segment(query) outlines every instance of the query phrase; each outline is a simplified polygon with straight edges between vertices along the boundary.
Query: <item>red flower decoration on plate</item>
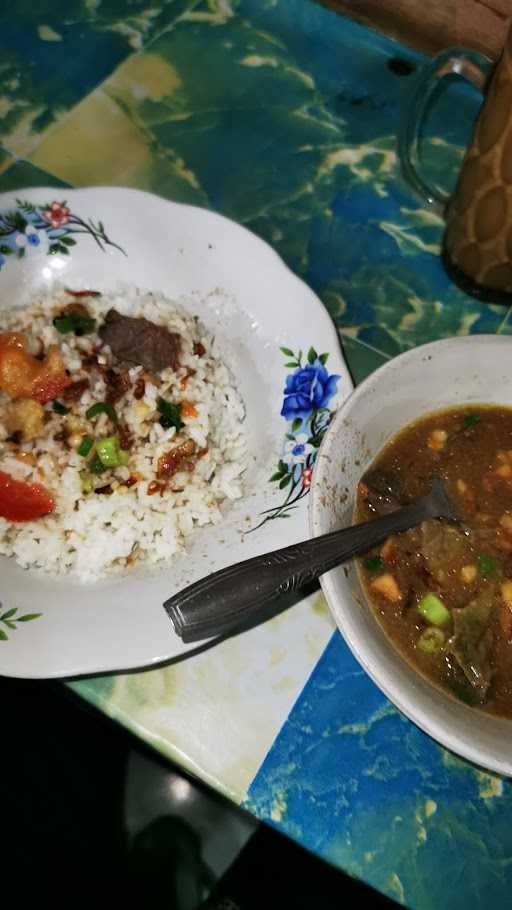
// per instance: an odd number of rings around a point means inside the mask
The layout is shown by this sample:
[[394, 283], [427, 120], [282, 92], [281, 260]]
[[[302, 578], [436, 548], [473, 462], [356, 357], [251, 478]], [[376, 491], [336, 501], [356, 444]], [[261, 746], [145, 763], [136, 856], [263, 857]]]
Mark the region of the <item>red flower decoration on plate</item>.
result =
[[308, 487], [311, 485], [313, 470], [310, 466], [302, 471], [302, 482], [303, 488]]
[[64, 205], [55, 201], [50, 204], [50, 206], [42, 212], [44, 218], [51, 224], [52, 228], [58, 228], [68, 223], [70, 214], [70, 209]]

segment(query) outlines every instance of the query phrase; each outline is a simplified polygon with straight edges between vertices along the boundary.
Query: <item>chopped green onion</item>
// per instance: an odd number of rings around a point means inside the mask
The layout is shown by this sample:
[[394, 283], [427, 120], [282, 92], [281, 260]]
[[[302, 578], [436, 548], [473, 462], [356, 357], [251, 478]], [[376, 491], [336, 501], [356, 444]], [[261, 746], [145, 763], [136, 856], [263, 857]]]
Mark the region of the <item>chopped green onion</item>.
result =
[[80, 477], [81, 489], [82, 493], [86, 495], [92, 492], [93, 488], [92, 480], [90, 474], [84, 471], [80, 473]]
[[53, 323], [54, 327], [61, 333], [64, 334], [73, 331], [73, 323], [71, 317], [63, 316], [59, 316], [54, 318]]
[[104, 402], [97, 402], [90, 407], [86, 412], [86, 418], [90, 420], [102, 413], [106, 413], [111, 419], [116, 426], [118, 423], [118, 419], [117, 414], [113, 406]]
[[69, 313], [71, 314], [61, 315], [54, 318], [53, 323], [54, 327], [62, 334], [74, 333], [75, 335], [80, 336], [93, 333], [96, 327], [96, 322], [93, 318], [76, 313]]
[[473, 413], [464, 415], [463, 419], [464, 425], [467, 429], [468, 428], [472, 427], [479, 423], [481, 419], [479, 414]]
[[86, 457], [90, 452], [94, 444], [94, 438], [91, 436], [85, 436], [82, 440], [77, 450], [78, 454], [83, 457]]
[[160, 425], [164, 428], [167, 429], [174, 426], [178, 433], [185, 425], [181, 419], [181, 404], [173, 404], [166, 401], [160, 397], [157, 400], [157, 408], [161, 416], [159, 420]]
[[52, 410], [56, 413], [61, 415], [65, 415], [69, 413], [69, 408], [60, 402], [56, 400], [52, 402]]
[[96, 449], [98, 456], [104, 467], [116, 467], [120, 464], [119, 455], [119, 438], [116, 436], [108, 436], [110, 437], [105, 437], [97, 442]]
[[441, 629], [434, 627], [430, 627], [424, 630], [417, 643], [417, 647], [426, 654], [433, 654], [441, 650], [445, 642], [445, 635]]
[[443, 625], [450, 619], [450, 613], [444, 604], [437, 595], [428, 592], [420, 601], [418, 605], [418, 610], [423, 617], [431, 624], [437, 626]]
[[477, 557], [478, 568], [481, 575], [485, 577], [493, 575], [496, 573], [497, 563], [495, 559], [488, 555], [482, 554]]
[[385, 566], [384, 560], [378, 555], [374, 555], [363, 560], [363, 565], [365, 569], [371, 572], [377, 572], [382, 570]]
[[95, 475], [99, 475], [105, 471], [105, 467], [99, 457], [97, 451], [89, 463], [88, 467], [90, 472]]
[[120, 441], [118, 435], [113, 435], [96, 441], [96, 452], [99, 459], [105, 468], [113, 468], [128, 464], [130, 456], [128, 452], [120, 448]]
[[[105, 470], [109, 468], [113, 469], [120, 466], [126, 466], [130, 460], [130, 453], [120, 448], [120, 440], [118, 435], [112, 435], [107, 437], [97, 440], [95, 444], [96, 450], [89, 464], [89, 469], [92, 474], [100, 474]], [[83, 439], [78, 453], [87, 455], [91, 450], [95, 440], [89, 436]], [[81, 450], [82, 446], [88, 450], [84, 453]]]

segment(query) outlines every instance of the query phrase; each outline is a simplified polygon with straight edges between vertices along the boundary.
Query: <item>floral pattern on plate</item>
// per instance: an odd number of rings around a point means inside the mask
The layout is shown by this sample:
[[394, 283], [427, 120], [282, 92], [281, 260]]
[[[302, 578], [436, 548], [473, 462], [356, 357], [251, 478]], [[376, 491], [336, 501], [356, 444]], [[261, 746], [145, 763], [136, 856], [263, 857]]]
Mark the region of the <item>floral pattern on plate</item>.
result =
[[[17, 623], [23, 622], [23, 623], [31, 621], [42, 616], [42, 613], [29, 613], [21, 615], [18, 615], [18, 608], [14, 607], [0, 613], [0, 641], [7, 641], [9, 637], [5, 629], [15, 630], [18, 628]], [[0, 602], [0, 611], [2, 606]]]
[[71, 210], [65, 201], [54, 201], [44, 204], [36, 205], [24, 200], [16, 199], [16, 209], [0, 212], [0, 270], [10, 258], [21, 259], [32, 248], [41, 248], [49, 255], [59, 254], [68, 255], [71, 247], [76, 246], [78, 234], [86, 234], [93, 238], [102, 251], [109, 245], [124, 253], [123, 249], [109, 238], [101, 221], [85, 220]]
[[256, 530], [268, 521], [277, 518], [287, 518], [290, 513], [309, 492], [314, 466], [319, 448], [326, 431], [335, 413], [328, 405], [336, 394], [339, 375], [329, 373], [326, 367], [329, 353], [318, 354], [312, 346], [304, 359], [302, 350], [296, 354], [288, 347], [280, 347], [281, 352], [289, 359], [284, 366], [294, 371], [286, 377], [281, 414], [289, 424], [282, 455], [269, 481], [278, 485], [279, 490], [288, 490], [281, 504], [262, 513], [262, 520], [251, 530]]

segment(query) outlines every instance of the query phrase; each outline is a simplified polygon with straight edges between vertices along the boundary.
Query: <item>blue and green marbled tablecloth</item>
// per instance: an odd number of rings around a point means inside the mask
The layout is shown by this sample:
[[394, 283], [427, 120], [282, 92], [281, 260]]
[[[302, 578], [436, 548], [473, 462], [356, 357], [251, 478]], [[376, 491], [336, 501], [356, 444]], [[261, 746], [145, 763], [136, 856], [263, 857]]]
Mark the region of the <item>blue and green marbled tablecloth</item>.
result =
[[[509, 311], [471, 301], [449, 283], [438, 261], [442, 222], [413, 199], [399, 179], [394, 136], [421, 61], [412, 53], [305, 0], [47, 0], [34, 5], [15, 0], [0, 10], [0, 190], [37, 185], [125, 184], [223, 212], [263, 236], [321, 297], [338, 325], [345, 354], [356, 381], [400, 351], [422, 342], [459, 332], [511, 332]], [[446, 752], [401, 716], [369, 681], [334, 630], [319, 594], [265, 627], [181, 664], [148, 672], [72, 683], [76, 692], [248, 808], [323, 857], [411, 907], [428, 910], [509, 906], [512, 877], [512, 792], [509, 783], [473, 767]], [[471, 91], [456, 87], [439, 99], [429, 119], [424, 144], [425, 168], [440, 182], [453, 180], [478, 102]]]

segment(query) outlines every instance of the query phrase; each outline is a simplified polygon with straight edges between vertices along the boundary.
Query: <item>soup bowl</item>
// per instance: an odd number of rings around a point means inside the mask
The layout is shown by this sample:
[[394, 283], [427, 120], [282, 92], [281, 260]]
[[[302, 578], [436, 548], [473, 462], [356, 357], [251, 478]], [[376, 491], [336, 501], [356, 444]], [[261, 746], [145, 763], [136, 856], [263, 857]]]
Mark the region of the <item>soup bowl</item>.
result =
[[[434, 410], [466, 404], [488, 403], [512, 407], [512, 374], [510, 367], [512, 340], [506, 337], [482, 335], [446, 339], [418, 347], [395, 358], [367, 378], [342, 405], [323, 440], [314, 474], [310, 511], [310, 526], [313, 537], [352, 524], [357, 482], [386, 442], [408, 423]], [[407, 717], [447, 748], [482, 767], [512, 776], [512, 721], [488, 714], [457, 701], [421, 676], [395, 648], [378, 622], [367, 602], [354, 562], [325, 573], [321, 582], [326, 599], [342, 635], [356, 658], [374, 682]]]

